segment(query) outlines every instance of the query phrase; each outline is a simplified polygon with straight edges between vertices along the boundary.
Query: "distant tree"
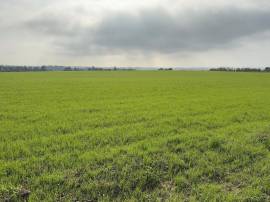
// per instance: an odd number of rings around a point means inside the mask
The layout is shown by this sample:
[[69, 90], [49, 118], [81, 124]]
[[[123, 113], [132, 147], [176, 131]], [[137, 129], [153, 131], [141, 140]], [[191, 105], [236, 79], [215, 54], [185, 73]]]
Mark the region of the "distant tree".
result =
[[157, 70], [164, 71], [162, 70], [169, 71], [173, 70], [173, 68], [160, 68]]
[[64, 71], [72, 71], [72, 68], [70, 67], [66, 67], [65, 66]]
[[41, 65], [41, 71], [47, 71], [47, 67], [43, 65], [42, 67]]
[[270, 72], [270, 67], [266, 67], [264, 71], [266, 72]]

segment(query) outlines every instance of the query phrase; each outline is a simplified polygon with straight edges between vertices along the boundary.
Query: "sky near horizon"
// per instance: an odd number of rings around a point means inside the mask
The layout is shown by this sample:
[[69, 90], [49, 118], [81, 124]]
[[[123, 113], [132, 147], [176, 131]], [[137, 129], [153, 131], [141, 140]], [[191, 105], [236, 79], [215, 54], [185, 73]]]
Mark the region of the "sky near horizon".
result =
[[254, 67], [265, 66], [270, 66], [270, 0], [214, 0], [149, 0], [145, 1], [125, 0], [6, 0], [0, 0], [0, 64], [33, 65], [53, 64], [57, 65], [106, 66], [174, 66], [178, 67], [211, 66], [250, 66]]

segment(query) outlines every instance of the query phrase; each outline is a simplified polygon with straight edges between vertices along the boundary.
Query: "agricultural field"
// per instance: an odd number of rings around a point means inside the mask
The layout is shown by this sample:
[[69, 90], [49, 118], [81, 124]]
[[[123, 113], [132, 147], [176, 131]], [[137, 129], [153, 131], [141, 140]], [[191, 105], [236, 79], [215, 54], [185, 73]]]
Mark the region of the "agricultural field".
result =
[[270, 73], [250, 73], [182, 71], [94, 71], [92, 72], [39, 72], [17, 73], [0, 73], [0, 201], [208, 201], [270, 201]]

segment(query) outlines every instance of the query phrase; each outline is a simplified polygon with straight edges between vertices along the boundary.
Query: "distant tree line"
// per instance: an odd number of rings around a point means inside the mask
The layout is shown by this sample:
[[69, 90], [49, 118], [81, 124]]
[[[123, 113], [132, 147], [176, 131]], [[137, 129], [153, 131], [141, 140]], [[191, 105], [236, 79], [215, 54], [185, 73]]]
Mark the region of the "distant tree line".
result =
[[44, 66], [37, 67], [39, 66], [18, 66], [4, 65], [0, 65], [0, 71], [3, 72], [19, 72], [34, 71], [46, 71], [46, 68], [42, 67]]
[[210, 71], [219, 71], [234, 72], [270, 72], [270, 67], [267, 67], [263, 69], [257, 68], [240, 68], [224, 67], [221, 67], [217, 68], [211, 68]]
[[20, 72], [39, 71], [106, 71], [104, 70], [108, 71], [127, 70], [136, 70], [132, 68], [128, 68], [108, 67], [94, 67], [96, 66], [88, 67], [81, 67], [63, 66], [26, 66], [8, 65], [0, 65], [0, 72]]
[[160, 68], [157, 70], [162, 71], [170, 71], [174, 69], [172, 68]]

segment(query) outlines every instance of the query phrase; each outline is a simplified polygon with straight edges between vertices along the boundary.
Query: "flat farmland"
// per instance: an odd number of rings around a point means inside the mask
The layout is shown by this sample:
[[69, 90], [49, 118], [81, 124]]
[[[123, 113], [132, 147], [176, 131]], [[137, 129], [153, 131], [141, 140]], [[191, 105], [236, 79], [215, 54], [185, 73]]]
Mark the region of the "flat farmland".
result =
[[270, 73], [251, 73], [183, 71], [87, 71], [85, 72], [48, 72], [0, 73], [0, 201], [165, 201], [270, 201]]

